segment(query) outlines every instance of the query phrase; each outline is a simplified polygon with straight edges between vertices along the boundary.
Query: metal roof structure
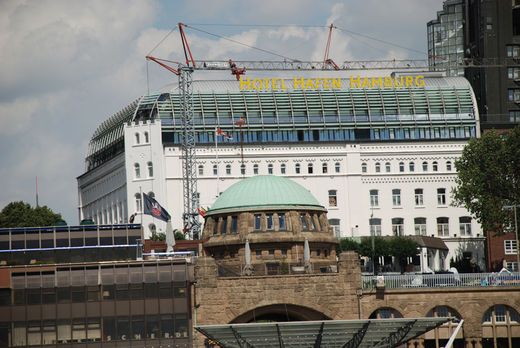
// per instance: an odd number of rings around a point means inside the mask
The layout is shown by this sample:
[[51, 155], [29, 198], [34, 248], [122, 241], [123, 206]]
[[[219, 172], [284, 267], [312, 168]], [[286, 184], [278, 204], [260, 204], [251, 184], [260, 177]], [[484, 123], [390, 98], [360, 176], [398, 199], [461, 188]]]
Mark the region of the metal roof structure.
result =
[[259, 323], [195, 326], [197, 330], [216, 343], [222, 348], [246, 347], [250, 348], [275, 347], [296, 347], [300, 348], [311, 347], [334, 347], [356, 348], [397, 347], [418, 336], [454, 319], [446, 317], [429, 318], [372, 319], [360, 320], [301, 321], [297, 322]]
[[206, 215], [216, 214], [231, 211], [243, 211], [259, 209], [278, 209], [282, 207], [286, 209], [290, 207], [298, 207], [298, 209], [325, 210], [308, 190], [299, 184], [287, 178], [271, 175], [257, 175], [237, 182], [227, 189], [219, 196]]

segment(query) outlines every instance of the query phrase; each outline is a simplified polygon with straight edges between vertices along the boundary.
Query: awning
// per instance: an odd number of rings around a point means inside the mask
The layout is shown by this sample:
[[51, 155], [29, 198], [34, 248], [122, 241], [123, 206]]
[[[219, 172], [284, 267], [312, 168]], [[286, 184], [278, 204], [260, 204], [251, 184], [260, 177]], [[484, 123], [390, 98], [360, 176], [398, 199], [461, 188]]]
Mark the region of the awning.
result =
[[281, 322], [215, 325], [206, 325], [194, 327], [199, 331], [222, 348], [233, 347], [243, 348], [248, 347], [296, 347], [300, 348], [309, 347], [396, 347], [449, 321], [456, 320], [455, 318], [439, 317], [441, 318], [416, 318], [349, 320], [310, 321], [288, 322]]

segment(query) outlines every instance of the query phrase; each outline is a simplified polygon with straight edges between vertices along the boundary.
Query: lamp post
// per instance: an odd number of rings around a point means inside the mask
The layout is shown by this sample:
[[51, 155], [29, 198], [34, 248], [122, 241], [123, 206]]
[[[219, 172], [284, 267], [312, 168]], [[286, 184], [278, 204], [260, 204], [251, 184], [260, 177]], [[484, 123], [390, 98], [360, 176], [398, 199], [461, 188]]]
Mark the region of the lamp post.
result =
[[518, 228], [517, 219], [516, 208], [520, 206], [520, 205], [505, 205], [507, 206], [503, 206], [503, 209], [511, 210], [512, 208], [514, 215], [515, 235], [516, 239], [517, 255], [517, 271], [520, 271], [520, 252], [519, 243]]

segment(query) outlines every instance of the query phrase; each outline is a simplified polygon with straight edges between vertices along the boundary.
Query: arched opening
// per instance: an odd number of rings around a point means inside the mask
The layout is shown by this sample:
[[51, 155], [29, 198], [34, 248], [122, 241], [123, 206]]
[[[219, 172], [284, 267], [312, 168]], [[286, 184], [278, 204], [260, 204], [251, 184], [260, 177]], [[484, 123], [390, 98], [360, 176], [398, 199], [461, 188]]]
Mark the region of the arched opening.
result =
[[276, 304], [274, 305], [264, 306], [255, 308], [244, 313], [233, 319], [230, 323], [281, 322], [294, 321], [332, 320], [330, 318], [321, 312], [311, 308], [290, 304]]

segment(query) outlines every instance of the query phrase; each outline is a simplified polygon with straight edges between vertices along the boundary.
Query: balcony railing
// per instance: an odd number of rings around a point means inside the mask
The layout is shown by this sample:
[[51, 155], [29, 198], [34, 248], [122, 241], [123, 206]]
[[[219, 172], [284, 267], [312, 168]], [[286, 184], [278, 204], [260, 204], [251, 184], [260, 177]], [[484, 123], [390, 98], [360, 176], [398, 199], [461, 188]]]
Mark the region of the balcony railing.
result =
[[362, 276], [362, 288], [367, 290], [379, 288], [392, 289], [421, 288], [469, 287], [508, 286], [516, 286], [520, 287], [520, 272], [513, 273], [475, 273], [453, 274], [428, 274], [418, 275], [414, 274], [406, 275], [389, 275], [367, 276]]

